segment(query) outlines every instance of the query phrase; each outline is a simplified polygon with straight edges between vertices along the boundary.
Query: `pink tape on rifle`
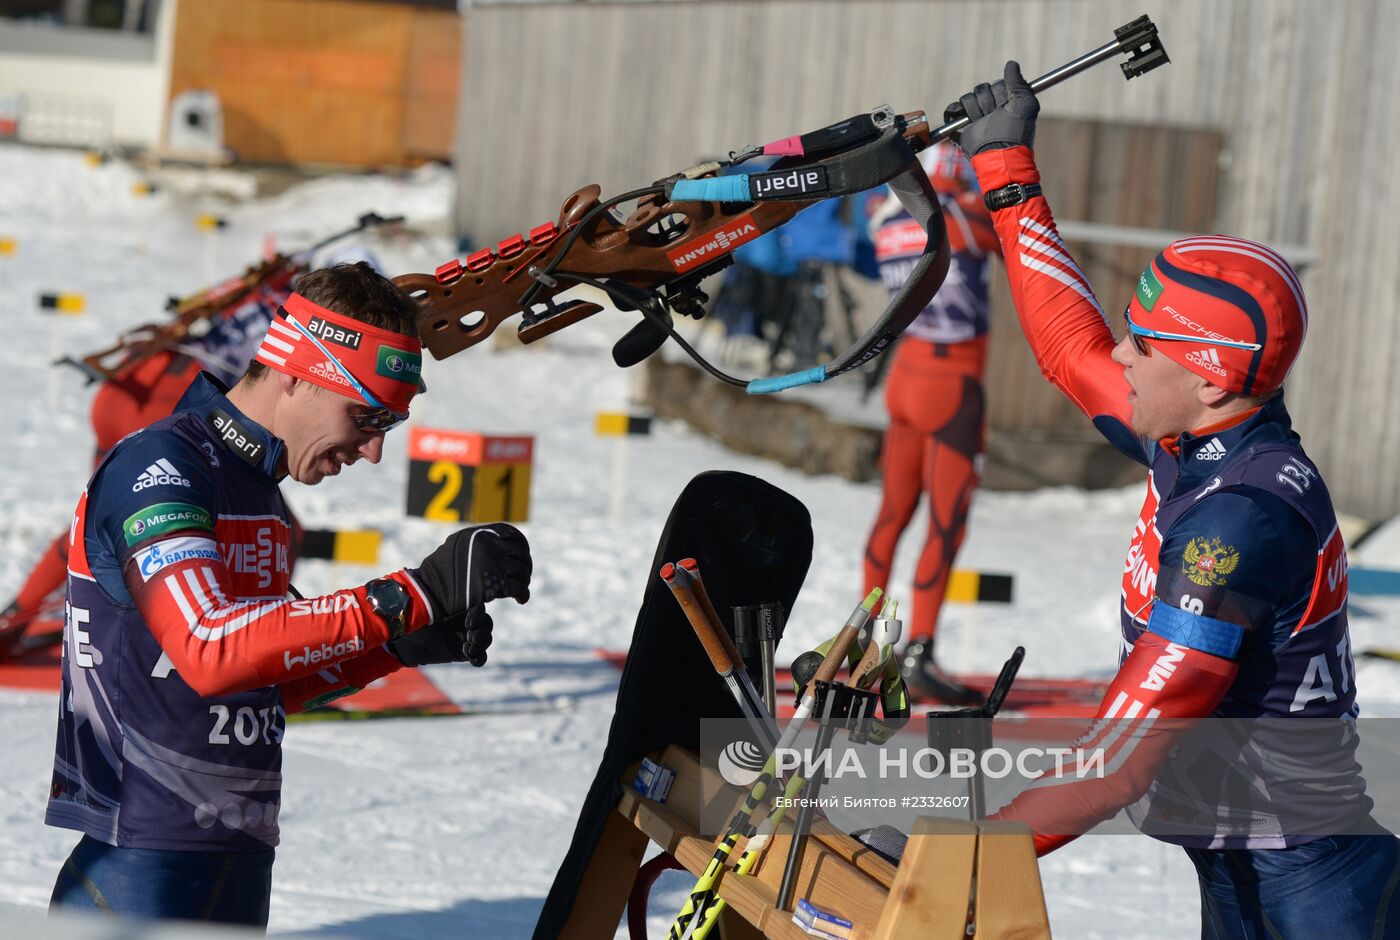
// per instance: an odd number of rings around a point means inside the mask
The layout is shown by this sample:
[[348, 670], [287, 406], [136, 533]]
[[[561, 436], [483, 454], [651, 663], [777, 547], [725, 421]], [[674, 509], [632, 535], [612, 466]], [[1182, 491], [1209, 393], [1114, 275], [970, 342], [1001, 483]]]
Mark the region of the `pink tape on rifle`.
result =
[[802, 146], [800, 136], [793, 136], [772, 142], [764, 146], [763, 151], [765, 155], [780, 156], [802, 156], [805, 152]]

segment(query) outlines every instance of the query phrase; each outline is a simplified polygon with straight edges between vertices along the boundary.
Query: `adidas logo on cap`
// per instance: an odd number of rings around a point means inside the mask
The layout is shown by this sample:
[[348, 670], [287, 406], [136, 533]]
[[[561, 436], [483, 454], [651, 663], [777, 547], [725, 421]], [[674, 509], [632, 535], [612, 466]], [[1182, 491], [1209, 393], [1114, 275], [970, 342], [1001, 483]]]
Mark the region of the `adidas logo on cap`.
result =
[[1227, 373], [1221, 362], [1217, 351], [1213, 348], [1205, 348], [1188, 353], [1185, 358], [1189, 361], [1221, 377], [1225, 377]]
[[1212, 461], [1218, 461], [1226, 456], [1227, 450], [1217, 437], [1213, 438], [1195, 454], [1197, 460]]
[[161, 458], [146, 469], [138, 478], [132, 488], [132, 492], [139, 492], [148, 488], [160, 485], [171, 485], [189, 488], [191, 484], [167, 459]]

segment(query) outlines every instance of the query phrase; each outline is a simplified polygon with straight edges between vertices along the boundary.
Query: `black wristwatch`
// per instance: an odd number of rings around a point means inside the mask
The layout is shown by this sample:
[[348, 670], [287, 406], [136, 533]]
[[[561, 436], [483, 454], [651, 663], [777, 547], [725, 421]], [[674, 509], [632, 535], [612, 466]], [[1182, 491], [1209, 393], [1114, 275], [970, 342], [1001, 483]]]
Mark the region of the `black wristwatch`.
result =
[[398, 582], [388, 579], [380, 578], [366, 584], [366, 592], [371, 606], [375, 612], [390, 628], [390, 640], [396, 640], [405, 634], [410, 605], [410, 599], [406, 589]]
[[984, 203], [989, 210], [994, 211], [1023, 203], [1034, 196], [1040, 195], [1043, 190], [1039, 183], [1025, 185], [1017, 183], [1012, 184], [989, 192], [984, 195]]

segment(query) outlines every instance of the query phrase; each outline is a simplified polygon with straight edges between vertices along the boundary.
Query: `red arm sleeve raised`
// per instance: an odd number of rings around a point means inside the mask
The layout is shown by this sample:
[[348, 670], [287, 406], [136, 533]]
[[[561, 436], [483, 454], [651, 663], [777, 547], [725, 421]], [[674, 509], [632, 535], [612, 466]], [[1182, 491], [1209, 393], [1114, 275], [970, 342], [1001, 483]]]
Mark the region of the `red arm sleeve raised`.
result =
[[[373, 612], [363, 586], [308, 599], [231, 600], [230, 576], [213, 539], [186, 533], [143, 546], [133, 554], [123, 570], [126, 585], [146, 623], [185, 682], [202, 696], [215, 696], [297, 680], [361, 656], [390, 639], [388, 626]], [[433, 619], [426, 596], [411, 576], [401, 571], [386, 576], [406, 586], [411, 602], [407, 630], [417, 630]], [[146, 551], [162, 553], [160, 565], [142, 564]]]
[[[1133, 458], [1145, 462], [1144, 448], [1130, 430], [1129, 386], [1111, 355], [1116, 341], [1088, 281], [1060, 238], [1046, 199], [1037, 195], [1023, 203], [993, 212], [993, 221], [1001, 246], [1015, 308], [1024, 333], [1043, 374], [1092, 420], [1109, 441]], [[1031, 151], [1023, 146], [982, 152], [971, 159], [985, 193], [1015, 183], [1026, 185], [1041, 181]]]

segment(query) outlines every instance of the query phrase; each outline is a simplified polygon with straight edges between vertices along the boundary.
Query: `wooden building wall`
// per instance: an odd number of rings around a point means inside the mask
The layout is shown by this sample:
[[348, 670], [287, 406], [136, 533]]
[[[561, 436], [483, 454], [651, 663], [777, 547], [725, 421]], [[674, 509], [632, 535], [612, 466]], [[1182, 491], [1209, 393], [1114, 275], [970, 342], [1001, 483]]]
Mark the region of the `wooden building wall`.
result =
[[[1400, 203], [1393, 167], [1400, 139], [1400, 59], [1388, 47], [1400, 32], [1400, 3], [1382, 0], [714, 0], [702, 3], [475, 4], [465, 19], [467, 60], [456, 144], [459, 229], [482, 244], [556, 216], [563, 198], [588, 181], [618, 193], [732, 148], [812, 129], [881, 104], [936, 112], [972, 84], [999, 76], [1004, 57], [1016, 56], [1033, 76], [1110, 40], [1113, 29], [1146, 11], [1159, 26], [1173, 64], [1127, 84], [1113, 65], [1103, 65], [1043, 95], [1044, 116], [1095, 122], [1058, 143], [1047, 119], [1040, 148], [1047, 172], [1051, 147], [1064, 146], [1092, 164], [1046, 186], [1060, 220], [1163, 225], [1217, 231], [1311, 249], [1319, 259], [1303, 275], [1312, 310], [1309, 343], [1289, 383], [1289, 406], [1340, 507], [1372, 517], [1400, 512], [1400, 436], [1400, 268], [1394, 264]], [[1083, 433], [1084, 425], [1032, 374], [1005, 302], [998, 308], [989, 386], [994, 427], [1053, 435]], [[1074, 246], [1097, 277], [1141, 269], [1145, 251]], [[1207, 167], [1199, 134], [1168, 133], [1186, 128], [1218, 134], [1219, 160]], [[1113, 314], [1127, 293], [1098, 281], [1105, 307]], [[1161, 128], [1158, 147], [1131, 127]]]
[[397, 166], [450, 157], [459, 81], [460, 18], [455, 11], [352, 0], [181, 0], [177, 13], [170, 97], [190, 88], [212, 89], [219, 94], [224, 111], [225, 142], [242, 159], [255, 162], [332, 164], [359, 167]]

